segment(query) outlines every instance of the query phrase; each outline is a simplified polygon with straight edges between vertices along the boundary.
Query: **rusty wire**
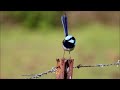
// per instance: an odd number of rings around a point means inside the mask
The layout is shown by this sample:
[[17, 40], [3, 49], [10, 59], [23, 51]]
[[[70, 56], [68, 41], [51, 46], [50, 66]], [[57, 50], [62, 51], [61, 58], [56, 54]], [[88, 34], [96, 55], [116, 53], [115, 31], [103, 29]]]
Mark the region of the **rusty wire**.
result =
[[[116, 63], [108, 64], [103, 64], [89, 65], [82, 65], [80, 64], [72, 68], [78, 68], [78, 69], [82, 67], [99, 67], [112, 66], [117, 66], [117, 68], [120, 64], [120, 60], [119, 59]], [[27, 79], [36, 79], [40, 77], [49, 73], [51, 73], [56, 72], [57, 68], [58, 67], [51, 67], [53, 68], [47, 71], [42, 73], [36, 74], [33, 76]]]
[[49, 73], [52, 73], [56, 71], [58, 69], [55, 67], [51, 67], [53, 68], [47, 71], [42, 73], [36, 74], [33, 76], [27, 79], [36, 79], [40, 77]]
[[108, 64], [102, 64], [90, 65], [82, 65], [80, 64], [72, 68], [78, 68], [78, 69], [82, 67], [100, 67], [111, 66], [116, 65], [118, 67], [119, 64], [120, 66], [120, 61], [119, 59], [116, 63]]

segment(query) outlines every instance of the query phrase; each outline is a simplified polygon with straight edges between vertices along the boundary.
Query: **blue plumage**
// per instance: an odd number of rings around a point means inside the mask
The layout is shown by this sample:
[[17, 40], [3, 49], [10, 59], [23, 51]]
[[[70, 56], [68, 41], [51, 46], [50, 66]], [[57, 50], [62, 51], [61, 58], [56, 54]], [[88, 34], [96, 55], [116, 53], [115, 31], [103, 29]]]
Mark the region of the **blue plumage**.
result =
[[61, 16], [61, 19], [63, 26], [65, 37], [68, 36], [68, 28], [67, 21], [67, 17], [68, 16], [65, 15]]
[[63, 47], [64, 51], [63, 57], [64, 57], [65, 51], [69, 51], [69, 55], [70, 53], [70, 51], [74, 50], [76, 44], [76, 40], [72, 35], [68, 35], [68, 27], [67, 23], [68, 25], [67, 21], [67, 17], [68, 16], [64, 15], [60, 17], [62, 18], [61, 19], [64, 31], [65, 37], [62, 43], [63, 43]]

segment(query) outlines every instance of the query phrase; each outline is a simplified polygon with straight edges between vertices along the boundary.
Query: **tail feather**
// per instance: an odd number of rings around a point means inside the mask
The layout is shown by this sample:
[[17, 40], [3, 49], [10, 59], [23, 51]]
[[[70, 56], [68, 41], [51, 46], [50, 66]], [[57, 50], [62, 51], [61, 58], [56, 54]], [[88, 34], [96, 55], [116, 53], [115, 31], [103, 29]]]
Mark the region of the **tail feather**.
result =
[[64, 15], [60, 17], [62, 18], [61, 19], [64, 31], [65, 36], [68, 36], [68, 28], [67, 17], [68, 16]]

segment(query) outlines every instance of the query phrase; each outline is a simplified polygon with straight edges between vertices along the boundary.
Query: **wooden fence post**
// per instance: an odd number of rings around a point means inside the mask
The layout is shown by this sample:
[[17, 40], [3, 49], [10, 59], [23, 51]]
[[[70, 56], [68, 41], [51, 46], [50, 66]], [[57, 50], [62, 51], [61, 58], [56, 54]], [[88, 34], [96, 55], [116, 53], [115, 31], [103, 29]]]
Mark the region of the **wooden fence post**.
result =
[[72, 79], [73, 71], [73, 67], [74, 59], [67, 59], [64, 58], [60, 59], [56, 59], [57, 63], [56, 77], [56, 79]]

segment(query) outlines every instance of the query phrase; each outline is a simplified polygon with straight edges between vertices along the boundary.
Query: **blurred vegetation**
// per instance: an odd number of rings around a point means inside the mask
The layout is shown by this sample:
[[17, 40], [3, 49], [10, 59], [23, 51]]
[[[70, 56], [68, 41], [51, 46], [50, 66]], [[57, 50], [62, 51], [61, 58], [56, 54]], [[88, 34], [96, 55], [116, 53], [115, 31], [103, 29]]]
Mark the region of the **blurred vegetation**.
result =
[[[26, 78], [26, 76], [22, 76], [22, 75], [31, 74], [35, 74], [47, 71], [48, 70], [52, 68], [50, 67], [56, 66], [56, 58], [61, 58], [63, 54], [62, 43], [62, 41], [64, 37], [63, 30], [61, 22], [61, 16], [65, 12], [61, 11], [1, 11], [0, 14], [0, 70], [0, 78]], [[102, 63], [103, 64], [108, 64], [116, 62], [120, 57], [120, 45], [119, 41], [120, 37], [120, 31], [119, 27], [120, 23], [120, 12], [114, 11], [67, 11], [69, 29], [69, 33], [76, 37], [77, 43], [75, 48], [71, 53], [72, 58], [74, 58], [74, 66], [79, 65], [77, 64], [88, 65], [93, 65]], [[97, 78], [101, 79], [108, 78], [115, 78], [120, 79], [120, 67], [110, 66], [111, 67], [97, 68], [88, 68], [74, 69], [73, 74], [73, 79], [90, 78]], [[50, 79], [49, 78], [55, 79], [55, 73], [51, 73], [53, 74], [46, 75], [40, 78]], [[69, 56], [70, 55], [66, 52], [64, 57], [68, 58]], [[29, 32], [31, 31], [36, 31], [34, 32]]]
[[58, 12], [52, 11], [53, 12], [49, 11], [48, 12], [44, 11], [8, 11], [6, 12], [1, 12], [2, 16], [1, 14], [1, 18], [3, 21], [1, 22], [11, 24], [17, 24], [21, 25], [20, 24], [26, 27], [30, 28], [45, 27], [43, 26], [51, 27], [58, 26], [58, 23], [55, 22], [59, 22], [60, 24], [58, 17], [60, 17], [60, 13], [62, 12]]
[[[41, 27], [39, 28], [50, 27], [61, 27], [61, 25], [60, 18], [62, 14], [63, 16], [64, 12], [62, 11], [1, 11], [0, 14], [0, 23], [3, 24], [8, 24], [23, 25], [28, 28], [37, 28]], [[120, 12], [116, 11], [74, 11], [74, 13], [71, 11], [66, 11], [67, 14], [69, 19], [68, 21], [69, 25], [69, 27], [74, 27], [81, 26], [81, 27], [92, 22], [97, 22], [110, 25], [115, 25], [115, 26], [119, 25], [120, 17], [119, 19]]]

